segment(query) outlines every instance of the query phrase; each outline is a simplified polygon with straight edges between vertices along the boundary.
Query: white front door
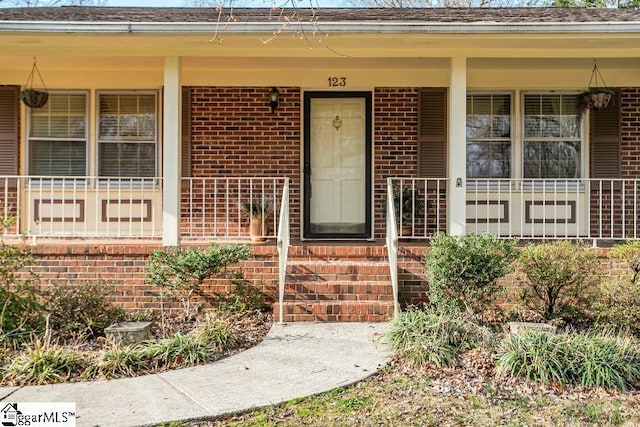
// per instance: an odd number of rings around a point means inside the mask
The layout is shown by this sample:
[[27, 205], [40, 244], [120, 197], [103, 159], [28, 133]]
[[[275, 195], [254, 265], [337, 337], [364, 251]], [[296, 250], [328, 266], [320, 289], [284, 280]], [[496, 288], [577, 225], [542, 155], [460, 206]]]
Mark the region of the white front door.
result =
[[305, 180], [306, 200], [305, 237], [369, 237], [370, 221], [369, 183], [370, 169], [370, 148], [368, 126], [368, 108], [370, 97], [347, 94], [341, 94], [337, 97], [309, 96], [307, 104], [308, 110], [306, 116], [308, 118], [305, 153]]

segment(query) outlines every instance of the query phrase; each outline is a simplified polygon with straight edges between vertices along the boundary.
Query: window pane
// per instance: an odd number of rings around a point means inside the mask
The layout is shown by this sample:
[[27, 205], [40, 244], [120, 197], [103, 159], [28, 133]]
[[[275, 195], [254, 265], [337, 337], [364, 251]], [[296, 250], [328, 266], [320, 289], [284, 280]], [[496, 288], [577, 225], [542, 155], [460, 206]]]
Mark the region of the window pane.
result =
[[156, 98], [154, 94], [100, 94], [99, 107], [99, 138], [116, 141], [121, 140], [128, 140], [155, 141], [156, 135]]
[[55, 176], [84, 176], [86, 169], [85, 165], [86, 159], [86, 143], [83, 141], [31, 141], [29, 145], [29, 173], [32, 175]]
[[527, 94], [524, 98], [524, 125], [523, 170], [524, 178], [577, 178], [581, 176], [581, 125], [576, 113], [577, 96], [560, 94]]
[[467, 125], [466, 129], [467, 141], [467, 178], [508, 178], [511, 174], [510, 160], [511, 156], [511, 94], [469, 94], [467, 98]]
[[29, 135], [32, 137], [40, 137], [45, 138], [49, 137], [62, 138], [85, 138], [87, 122], [86, 117], [86, 96], [83, 94], [50, 94], [48, 103], [42, 108], [36, 109], [30, 109], [30, 130]]
[[487, 142], [479, 143], [475, 142], [467, 144], [467, 178], [509, 178], [511, 175], [510, 161], [511, 157], [511, 143]]
[[579, 178], [581, 175], [581, 143], [578, 141], [559, 141], [555, 142], [537, 141], [527, 141], [524, 146], [524, 178]]
[[578, 138], [580, 134], [580, 125], [576, 113], [577, 95], [525, 95], [524, 106], [524, 124], [525, 138], [536, 138], [540, 137], [549, 138], [572, 137]]
[[155, 143], [109, 143], [100, 143], [99, 155], [100, 159], [99, 170], [99, 175], [107, 177], [151, 177], [155, 176]]
[[82, 176], [86, 174], [87, 128], [86, 94], [75, 94], [51, 93], [47, 104], [42, 108], [29, 110], [28, 173], [32, 175], [55, 176]]

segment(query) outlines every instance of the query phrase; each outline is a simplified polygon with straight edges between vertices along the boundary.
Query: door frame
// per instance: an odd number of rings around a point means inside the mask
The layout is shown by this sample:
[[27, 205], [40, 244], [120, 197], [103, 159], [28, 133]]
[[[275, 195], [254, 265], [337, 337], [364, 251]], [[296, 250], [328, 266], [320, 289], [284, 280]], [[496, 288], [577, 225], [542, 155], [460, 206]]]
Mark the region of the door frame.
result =
[[[342, 92], [328, 91], [310, 91], [304, 93], [303, 104], [303, 118], [304, 122], [303, 129], [304, 136], [302, 173], [303, 189], [303, 204], [302, 239], [351, 239], [368, 240], [372, 238], [372, 174], [373, 170], [372, 155], [373, 148], [372, 135], [372, 91], [346, 91]], [[311, 233], [310, 208], [310, 165], [311, 155], [310, 151], [311, 143], [311, 102], [313, 98], [329, 99], [362, 98], [365, 102], [365, 185], [365, 233], [339, 233], [335, 234], [323, 233]]]

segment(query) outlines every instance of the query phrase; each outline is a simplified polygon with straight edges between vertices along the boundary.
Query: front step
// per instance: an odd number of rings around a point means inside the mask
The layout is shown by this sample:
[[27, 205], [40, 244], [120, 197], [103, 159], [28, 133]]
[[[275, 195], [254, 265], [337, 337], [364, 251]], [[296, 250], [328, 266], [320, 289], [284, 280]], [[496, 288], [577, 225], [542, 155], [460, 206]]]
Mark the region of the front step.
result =
[[[351, 322], [381, 322], [389, 320], [393, 315], [393, 301], [317, 301], [313, 302], [303, 301], [285, 301], [283, 322], [310, 321]], [[279, 319], [280, 307], [280, 303], [274, 303], [273, 307], [274, 313], [274, 319]]]
[[[284, 322], [300, 321], [373, 322], [385, 321], [393, 317], [393, 296], [388, 263], [372, 253], [370, 246], [365, 251], [360, 247], [341, 247], [337, 250], [321, 248], [309, 248], [307, 253], [296, 256], [290, 260], [287, 270], [283, 308]], [[275, 319], [279, 318], [281, 305], [277, 303], [273, 306]]]

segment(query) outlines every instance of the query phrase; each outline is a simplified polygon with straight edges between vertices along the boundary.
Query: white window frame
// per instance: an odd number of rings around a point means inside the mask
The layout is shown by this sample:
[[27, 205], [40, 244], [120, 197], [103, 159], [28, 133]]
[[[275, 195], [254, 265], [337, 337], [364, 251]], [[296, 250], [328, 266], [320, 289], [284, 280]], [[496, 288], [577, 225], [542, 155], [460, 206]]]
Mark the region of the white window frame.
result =
[[[510, 100], [510, 137], [508, 140], [510, 143], [510, 178], [474, 178], [466, 177], [467, 189], [471, 191], [476, 191], [482, 189], [486, 189], [488, 185], [491, 188], [509, 188], [516, 175], [515, 159], [516, 145], [518, 144], [516, 132], [516, 119], [515, 101], [516, 97], [514, 91], [502, 90], [471, 90], [467, 92], [467, 96], [481, 95], [508, 95]], [[466, 173], [466, 146], [465, 144], [465, 175]], [[488, 138], [487, 141], [495, 141], [495, 138]], [[475, 141], [482, 142], [482, 139], [474, 139]], [[466, 138], [467, 145], [470, 138]], [[465, 130], [466, 128], [466, 115], [465, 117]], [[503, 142], [507, 142], [506, 138]]]
[[[565, 189], [575, 188], [584, 185], [584, 181], [588, 176], [586, 163], [587, 159], [588, 143], [586, 136], [586, 119], [582, 118], [579, 122], [580, 164], [580, 176], [572, 178], [524, 178], [524, 158], [525, 152], [524, 148], [526, 139], [525, 134], [525, 97], [528, 95], [564, 95], [573, 96], [578, 95], [578, 91], [564, 90], [560, 91], [554, 90], [521, 90], [520, 95], [519, 119], [520, 133], [517, 142], [519, 146], [519, 158], [518, 179], [523, 183], [523, 187], [528, 188], [540, 188], [545, 187]], [[549, 141], [555, 141], [563, 138], [550, 138]]]
[[[138, 187], [142, 184], [144, 187], [148, 187], [157, 185], [153, 178], [157, 178], [159, 175], [161, 135], [160, 131], [161, 127], [160, 94], [158, 90], [142, 89], [138, 90], [95, 90], [95, 142], [94, 146], [95, 154], [95, 173], [102, 188], [108, 185], [113, 185], [113, 181], [119, 181], [119, 187]], [[100, 176], [100, 143], [127, 143], [127, 140], [105, 140], [100, 138], [100, 122], [101, 118], [100, 107], [100, 95], [107, 95], [153, 95], [155, 99], [154, 112], [155, 110], [155, 135], [153, 143], [154, 145], [154, 172], [153, 176], [145, 177], [126, 177]], [[149, 144], [152, 142], [139, 142]], [[134, 143], [137, 141], [130, 141]]]
[[[90, 146], [91, 142], [89, 137], [90, 133], [91, 122], [90, 111], [91, 95], [88, 90], [49, 90], [49, 96], [64, 95], [84, 95], [85, 99], [85, 133], [84, 138], [85, 147], [84, 174], [75, 176], [67, 175], [59, 175], [60, 178], [54, 178], [55, 183], [61, 183], [68, 180], [73, 182], [66, 183], [66, 185], [76, 185], [80, 183], [84, 184], [84, 178], [88, 175]], [[31, 137], [32, 115], [32, 109], [28, 109], [28, 114], [26, 114], [26, 135], [25, 166], [27, 176], [31, 177], [32, 175], [37, 177], [41, 175], [33, 175], [31, 165], [31, 145], [32, 141], [77, 141], [81, 138]], [[51, 180], [34, 178], [29, 180], [32, 185], [41, 185], [44, 181], [49, 185]]]

